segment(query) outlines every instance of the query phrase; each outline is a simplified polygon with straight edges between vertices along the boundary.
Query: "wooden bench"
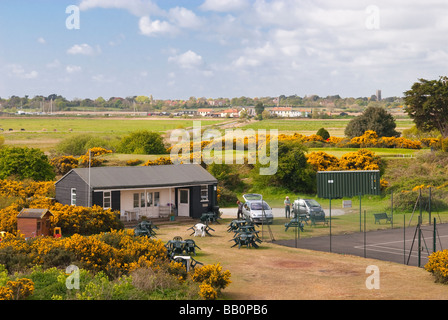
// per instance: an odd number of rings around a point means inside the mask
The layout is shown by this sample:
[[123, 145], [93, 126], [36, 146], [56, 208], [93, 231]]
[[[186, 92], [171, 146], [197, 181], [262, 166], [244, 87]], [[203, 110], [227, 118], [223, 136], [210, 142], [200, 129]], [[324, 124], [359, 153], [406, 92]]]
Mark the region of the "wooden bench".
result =
[[374, 214], [375, 220], [375, 225], [378, 221], [378, 223], [381, 223], [381, 220], [385, 220], [390, 223], [391, 223], [392, 217], [390, 217], [386, 214], [388, 213], [376, 213], [378, 214]]
[[316, 225], [316, 222], [322, 222], [326, 225], [328, 225], [328, 221], [325, 216], [312, 216], [310, 217], [311, 223], [311, 225]]

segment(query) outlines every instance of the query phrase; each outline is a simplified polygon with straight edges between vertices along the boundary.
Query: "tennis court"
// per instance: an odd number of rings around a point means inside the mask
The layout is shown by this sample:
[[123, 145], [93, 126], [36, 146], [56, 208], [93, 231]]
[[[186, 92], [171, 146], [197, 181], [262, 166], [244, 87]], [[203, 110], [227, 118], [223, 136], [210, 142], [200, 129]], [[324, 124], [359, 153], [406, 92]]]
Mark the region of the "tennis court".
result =
[[[423, 267], [428, 261], [428, 257], [433, 251], [435, 247], [436, 251], [448, 248], [448, 224], [436, 224], [435, 238], [434, 235], [434, 225], [422, 225], [420, 230], [416, 227], [399, 228], [339, 235], [325, 236], [317, 237], [275, 241], [275, 244], [312, 250], [352, 255], [381, 260], [386, 261], [390, 261], [415, 266], [419, 266]], [[417, 250], [420, 246], [421, 250]]]

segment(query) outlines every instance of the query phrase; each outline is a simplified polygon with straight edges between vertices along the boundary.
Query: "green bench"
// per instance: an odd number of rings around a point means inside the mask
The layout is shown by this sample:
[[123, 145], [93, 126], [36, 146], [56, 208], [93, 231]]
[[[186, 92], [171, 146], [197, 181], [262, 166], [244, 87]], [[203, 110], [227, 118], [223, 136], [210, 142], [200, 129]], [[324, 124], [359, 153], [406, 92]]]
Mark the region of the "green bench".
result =
[[304, 226], [302, 222], [297, 218], [293, 218], [289, 223], [285, 223], [285, 232], [291, 227], [299, 227], [302, 232], [304, 231], [303, 228]]
[[385, 220], [390, 223], [391, 223], [392, 219], [392, 217], [388, 216], [387, 213], [376, 213], [378, 214], [374, 214], [375, 220], [375, 225], [378, 221], [378, 223], [381, 223], [381, 220]]
[[215, 222], [219, 224], [218, 219], [222, 219], [220, 217], [220, 213], [218, 212], [206, 212], [208, 213], [203, 213], [201, 216], [200, 221], [206, 224], [209, 222]]

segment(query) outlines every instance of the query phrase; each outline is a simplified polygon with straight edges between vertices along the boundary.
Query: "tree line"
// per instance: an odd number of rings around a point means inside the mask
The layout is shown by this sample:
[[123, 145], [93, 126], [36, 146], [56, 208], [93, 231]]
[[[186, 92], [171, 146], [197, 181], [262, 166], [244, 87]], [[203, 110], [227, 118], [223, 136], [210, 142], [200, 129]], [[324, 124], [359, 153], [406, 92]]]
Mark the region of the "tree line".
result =
[[359, 111], [368, 106], [381, 106], [388, 109], [400, 106], [403, 102], [402, 98], [398, 97], [390, 97], [377, 101], [376, 96], [352, 98], [352, 97], [343, 98], [337, 95], [322, 97], [315, 95], [301, 97], [297, 95], [281, 95], [277, 97], [245, 97], [221, 98], [189, 97], [189, 99], [168, 100], [154, 99], [152, 95], [146, 96], [111, 97], [107, 99], [100, 97], [95, 99], [87, 98], [82, 99], [78, 98], [68, 99], [60, 95], [54, 94], [47, 96], [39, 95], [32, 97], [27, 96], [21, 97], [15, 95], [8, 98], [0, 98], [0, 111], [17, 110], [32, 110], [36, 112], [46, 112], [80, 110], [87, 109], [100, 111], [113, 110], [127, 110], [143, 112], [204, 108], [241, 107], [255, 106], [261, 102], [265, 107], [286, 106], [300, 108], [325, 108], [329, 110], [336, 108], [348, 110]]

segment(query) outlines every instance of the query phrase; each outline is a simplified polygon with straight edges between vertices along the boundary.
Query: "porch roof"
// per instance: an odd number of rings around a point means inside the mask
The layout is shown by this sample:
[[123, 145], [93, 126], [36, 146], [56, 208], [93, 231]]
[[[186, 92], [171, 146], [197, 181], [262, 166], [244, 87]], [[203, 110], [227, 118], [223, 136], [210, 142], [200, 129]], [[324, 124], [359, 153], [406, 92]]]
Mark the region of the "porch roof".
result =
[[[90, 185], [92, 189], [124, 189], [139, 188], [180, 186], [208, 184], [215, 184], [219, 181], [209, 173], [209, 172], [199, 165], [193, 164], [181, 164], [179, 165], [140, 166], [138, 167], [100, 167], [90, 168]], [[71, 170], [77, 174], [87, 183], [89, 183], [89, 168], [78, 168]]]

